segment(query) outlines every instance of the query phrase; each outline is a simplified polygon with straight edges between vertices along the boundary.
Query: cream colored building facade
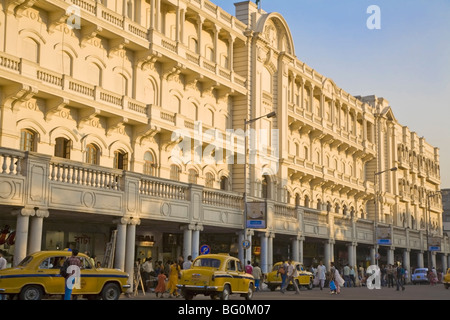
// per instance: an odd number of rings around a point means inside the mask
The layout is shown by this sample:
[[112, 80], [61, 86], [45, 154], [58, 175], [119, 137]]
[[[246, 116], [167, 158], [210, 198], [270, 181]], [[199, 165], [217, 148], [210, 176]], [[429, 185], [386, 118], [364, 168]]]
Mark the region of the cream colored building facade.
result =
[[[440, 250], [431, 254], [432, 265], [447, 268], [450, 242], [442, 232], [442, 207], [438, 192], [440, 186], [438, 149], [398, 122], [387, 100], [375, 96], [354, 97], [296, 57], [290, 29], [281, 14], [260, 11], [253, 2], [237, 2], [235, 17], [206, 0], [93, 1], [89, 0], [4, 1], [0, 15], [0, 92], [1, 96], [0, 147], [2, 171], [0, 175], [0, 225], [9, 225], [15, 232], [15, 244], [3, 244], [16, 264], [29, 253], [38, 250], [76, 246], [102, 258], [112, 230], [117, 230], [114, 266], [132, 273], [135, 259], [151, 256], [159, 260], [199, 254], [201, 245], [208, 245], [216, 252], [234, 252], [243, 259], [244, 185], [249, 201], [267, 201], [267, 229], [247, 231], [252, 244], [246, 256], [260, 261], [265, 272], [280, 258], [291, 257], [308, 265], [323, 261], [366, 265], [375, 263], [375, 225], [390, 227], [393, 244], [380, 247], [381, 261], [388, 263], [400, 260], [408, 267], [423, 266], [427, 250], [426, 235], [435, 235], [442, 241]], [[270, 159], [269, 163], [249, 163], [245, 184], [242, 140], [233, 136], [234, 144], [227, 144], [227, 130], [245, 130], [244, 120], [259, 118], [250, 128], [266, 134], [267, 148], [258, 148], [250, 141], [250, 155]], [[178, 149], [188, 138], [192, 138], [187, 161], [176, 161]], [[263, 116], [274, 111], [278, 116], [269, 119]], [[226, 160], [217, 162], [217, 153]], [[396, 166], [398, 171], [385, 171]], [[232, 157], [221, 156], [229, 151]]]

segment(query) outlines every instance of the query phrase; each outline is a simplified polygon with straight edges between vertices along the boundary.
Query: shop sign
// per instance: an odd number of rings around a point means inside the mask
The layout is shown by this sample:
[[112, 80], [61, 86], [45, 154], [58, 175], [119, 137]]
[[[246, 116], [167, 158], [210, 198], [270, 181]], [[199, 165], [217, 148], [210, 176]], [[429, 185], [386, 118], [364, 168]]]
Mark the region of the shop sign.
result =
[[16, 231], [13, 231], [11, 230], [9, 225], [5, 225], [2, 229], [0, 233], [0, 245], [4, 245], [5, 244], [10, 245], [14, 245], [15, 243], [15, 239]]

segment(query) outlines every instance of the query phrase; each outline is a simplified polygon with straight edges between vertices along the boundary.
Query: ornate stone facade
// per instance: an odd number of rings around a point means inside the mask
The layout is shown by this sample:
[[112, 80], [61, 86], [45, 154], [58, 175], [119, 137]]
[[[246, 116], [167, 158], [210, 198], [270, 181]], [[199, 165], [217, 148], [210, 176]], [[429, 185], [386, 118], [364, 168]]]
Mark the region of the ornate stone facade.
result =
[[[442, 267], [446, 267], [450, 248], [447, 236], [442, 233], [442, 207], [439, 194], [439, 150], [398, 122], [387, 100], [375, 96], [354, 97], [296, 57], [289, 27], [281, 14], [260, 11], [253, 2], [236, 3], [236, 16], [231, 15], [207, 0], [94, 1], [90, 0], [42, 1], [23, 0], [2, 2], [0, 16], [0, 56], [1, 82], [0, 150], [2, 165], [0, 176], [1, 220], [12, 225], [20, 232], [13, 249], [15, 263], [33, 250], [49, 248], [54, 230], [62, 230], [62, 248], [69, 242], [70, 232], [93, 233], [91, 250], [101, 257], [111, 228], [117, 228], [116, 266], [133, 273], [133, 260], [145, 250], [137, 247], [134, 238], [149, 232], [159, 245], [151, 254], [163, 259], [167, 255], [197, 255], [201, 241], [213, 241], [220, 251], [223, 243], [211, 237], [222, 234], [229, 235], [227, 249], [236, 251], [242, 258], [244, 184], [250, 201], [265, 199], [267, 203], [267, 230], [251, 230], [249, 237], [261, 250], [248, 249], [248, 254], [261, 261], [264, 270], [270, 269], [274, 259], [288, 256], [313, 264], [318, 258], [356, 264], [361, 262], [374, 263], [374, 223], [391, 227], [392, 245], [382, 249], [382, 255], [390, 264], [399, 256], [410, 266], [422, 265], [427, 234], [441, 238]], [[268, 135], [250, 141], [250, 157], [269, 161], [250, 163], [244, 177], [244, 154], [238, 135], [229, 144], [227, 132], [245, 129], [244, 120], [259, 118], [249, 128]], [[71, 28], [74, 7], [80, 27]], [[29, 245], [31, 238], [45, 241], [41, 246]], [[263, 116], [276, 111], [276, 117], [268, 119]], [[375, 175], [395, 166], [398, 170]], [[185, 161], [179, 161], [181, 145]], [[261, 142], [266, 142], [263, 148], [254, 147]]]

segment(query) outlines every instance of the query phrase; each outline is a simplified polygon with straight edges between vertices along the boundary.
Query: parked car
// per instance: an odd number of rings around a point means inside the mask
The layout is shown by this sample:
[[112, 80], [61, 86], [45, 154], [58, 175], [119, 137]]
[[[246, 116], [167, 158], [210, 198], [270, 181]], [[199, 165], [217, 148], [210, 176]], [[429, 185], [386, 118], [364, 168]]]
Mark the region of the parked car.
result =
[[411, 276], [411, 282], [414, 284], [418, 284], [416, 283], [422, 284], [420, 283], [425, 283], [429, 284], [429, 280], [427, 276], [428, 270], [428, 268], [416, 268]]
[[[65, 288], [64, 279], [60, 274], [60, 267], [67, 258], [72, 255], [70, 251], [40, 251], [32, 254], [26, 257], [16, 267], [0, 270], [0, 293], [9, 296], [9, 299], [19, 298], [21, 300], [40, 300], [43, 298], [54, 295], [64, 295]], [[81, 259], [82, 265], [80, 272], [80, 289], [73, 288], [72, 295], [84, 296], [89, 299], [116, 300], [131, 286], [127, 283], [129, 276], [127, 273], [119, 270], [102, 268], [96, 268], [92, 265], [88, 256], [79, 252], [78, 257]]]
[[446, 274], [444, 276], [443, 282], [446, 289], [449, 289], [450, 285], [450, 268], [448, 268]]
[[[299, 262], [294, 261], [292, 262], [297, 271], [299, 276], [295, 280], [300, 289], [300, 286], [306, 287], [307, 289], [312, 290], [313, 286], [314, 275], [310, 272], [306, 271], [303, 265]], [[278, 271], [283, 262], [277, 262], [273, 267], [271, 272], [267, 273], [267, 277], [265, 282], [270, 290], [273, 291], [279, 286], [280, 286], [282, 281], [281, 276]], [[293, 285], [291, 281], [287, 288], [289, 289]]]
[[227, 254], [206, 254], [198, 257], [194, 260], [190, 269], [181, 271], [181, 278], [179, 279], [177, 287], [181, 290], [182, 294], [186, 300], [192, 300], [196, 295], [201, 294], [208, 296], [214, 299], [228, 300], [231, 294], [239, 294], [247, 300], [252, 300], [255, 284], [253, 276], [245, 272], [240, 260]]

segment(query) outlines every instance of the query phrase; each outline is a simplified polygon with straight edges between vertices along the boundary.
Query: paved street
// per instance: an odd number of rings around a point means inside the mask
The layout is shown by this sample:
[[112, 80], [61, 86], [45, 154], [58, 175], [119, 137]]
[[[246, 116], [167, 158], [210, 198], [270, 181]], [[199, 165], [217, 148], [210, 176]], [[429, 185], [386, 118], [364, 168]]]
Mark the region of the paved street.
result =
[[[331, 295], [327, 287], [322, 291], [317, 288], [310, 290], [302, 288], [300, 295], [295, 295], [295, 291], [289, 291], [284, 294], [280, 293], [278, 290], [273, 292], [269, 291], [260, 292], [256, 292], [252, 301], [283, 300], [450, 300], [450, 289], [446, 290], [442, 284], [434, 286], [426, 285], [407, 285], [405, 291], [397, 291], [391, 288], [383, 287], [379, 290], [370, 290], [366, 287], [346, 288], [341, 288], [341, 294], [337, 295]], [[127, 300], [170, 300], [185, 301], [181, 298], [167, 298], [167, 293], [163, 299], [159, 298], [153, 293], [146, 293], [144, 296], [141, 291], [138, 296], [126, 297], [124, 296], [120, 299]], [[209, 300], [211, 298], [199, 295], [194, 298], [194, 301], [199, 300]], [[230, 300], [243, 301], [244, 299], [237, 295], [232, 295]]]

